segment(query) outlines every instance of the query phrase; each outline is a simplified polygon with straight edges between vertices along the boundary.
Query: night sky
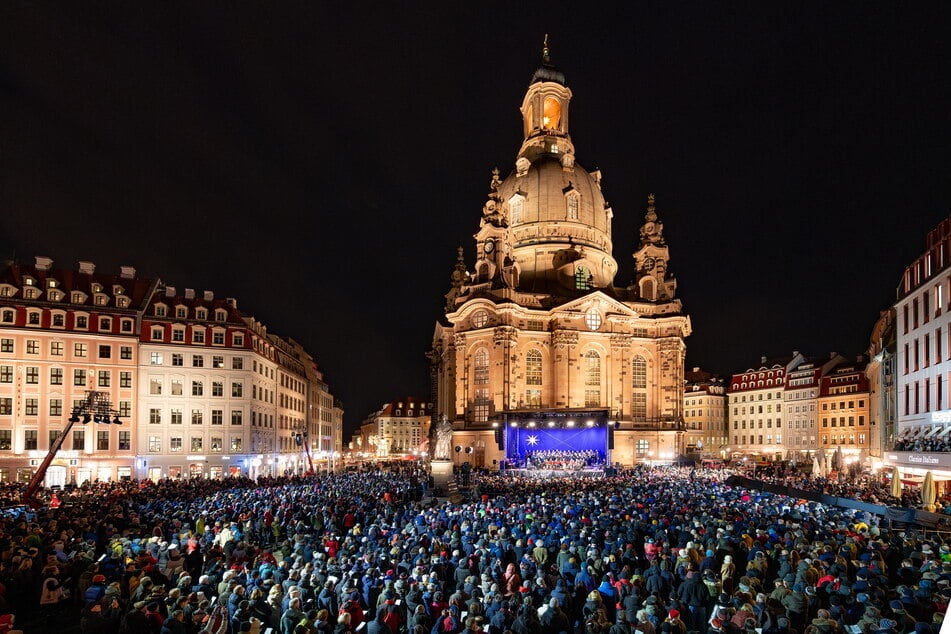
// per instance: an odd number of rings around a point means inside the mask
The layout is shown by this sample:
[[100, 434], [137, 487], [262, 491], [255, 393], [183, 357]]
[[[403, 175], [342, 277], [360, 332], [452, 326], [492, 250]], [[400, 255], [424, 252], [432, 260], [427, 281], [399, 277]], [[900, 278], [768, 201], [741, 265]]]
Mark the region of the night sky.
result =
[[509, 174], [522, 139], [519, 107], [548, 32], [553, 60], [572, 88], [571, 131], [580, 167], [602, 170], [604, 195], [613, 207], [617, 285], [630, 283], [635, 239], [650, 192], [656, 194], [681, 298], [693, 324], [687, 364], [727, 374], [757, 365], [760, 355], [862, 353], [879, 312], [891, 304], [903, 267], [924, 251], [926, 233], [951, 212], [951, 6], [947, 3], [749, 3], [667, 2], [605, 10], [596, 3], [340, 3], [310, 2], [214, 3], [62, 3], [5, 1], [0, 9], [0, 260], [48, 255], [61, 267], [87, 259], [109, 273], [126, 263], [173, 286], [238, 298], [239, 308], [309, 348], [344, 407], [348, 431], [386, 401], [406, 394], [428, 395], [427, 352], [459, 244], [472, 268], [476, 233], [493, 166]]

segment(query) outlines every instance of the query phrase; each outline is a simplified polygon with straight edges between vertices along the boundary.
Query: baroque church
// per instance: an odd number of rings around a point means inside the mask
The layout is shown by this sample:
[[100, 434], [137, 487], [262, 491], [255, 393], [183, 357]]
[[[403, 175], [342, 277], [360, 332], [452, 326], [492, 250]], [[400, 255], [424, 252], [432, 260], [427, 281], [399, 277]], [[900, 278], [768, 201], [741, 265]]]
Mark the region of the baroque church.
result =
[[546, 39], [541, 66], [534, 72], [521, 106], [524, 137], [508, 176], [494, 169], [475, 237], [475, 259], [470, 268], [460, 247], [445, 305], [445, 317], [436, 324], [430, 358], [436, 397], [435, 417], [452, 423], [452, 461], [488, 469], [523, 464], [533, 449], [568, 450], [593, 447], [607, 466], [629, 466], [636, 463], [669, 462], [688, 451], [684, 438], [683, 405], [685, 339], [691, 332], [690, 320], [676, 296], [676, 280], [669, 268], [669, 250], [652, 194], [638, 235], [621, 238], [634, 246], [635, 279], [623, 287], [614, 284], [618, 266], [613, 254], [612, 209], [604, 200], [601, 171], [590, 172], [576, 162], [576, 149], [569, 132], [571, 91], [562, 72], [552, 65]]

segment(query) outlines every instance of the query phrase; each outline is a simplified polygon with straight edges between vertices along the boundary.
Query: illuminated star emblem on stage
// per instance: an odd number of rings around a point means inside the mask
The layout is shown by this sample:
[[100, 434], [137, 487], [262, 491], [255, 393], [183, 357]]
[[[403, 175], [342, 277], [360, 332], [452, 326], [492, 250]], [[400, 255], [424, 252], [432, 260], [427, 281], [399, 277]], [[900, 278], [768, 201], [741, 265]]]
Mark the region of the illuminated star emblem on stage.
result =
[[534, 445], [538, 444], [539, 440], [537, 436], [533, 435], [527, 437], [527, 444], [534, 446]]

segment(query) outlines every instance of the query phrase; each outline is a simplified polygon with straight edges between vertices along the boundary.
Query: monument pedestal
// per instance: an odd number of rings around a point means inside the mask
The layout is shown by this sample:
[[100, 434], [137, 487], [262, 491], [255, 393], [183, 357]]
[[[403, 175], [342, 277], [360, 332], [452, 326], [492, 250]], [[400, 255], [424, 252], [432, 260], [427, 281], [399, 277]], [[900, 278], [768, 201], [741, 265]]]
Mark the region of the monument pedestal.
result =
[[458, 494], [453, 471], [453, 463], [451, 460], [437, 459], [430, 460], [431, 472], [435, 488], [439, 497], [451, 497]]

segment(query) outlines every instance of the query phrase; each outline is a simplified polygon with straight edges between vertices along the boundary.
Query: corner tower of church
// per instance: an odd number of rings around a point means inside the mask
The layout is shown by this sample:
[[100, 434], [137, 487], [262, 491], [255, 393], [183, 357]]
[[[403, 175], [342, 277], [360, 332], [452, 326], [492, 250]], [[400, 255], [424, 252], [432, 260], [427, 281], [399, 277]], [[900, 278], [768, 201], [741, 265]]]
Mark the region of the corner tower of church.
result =
[[430, 357], [437, 394], [436, 414], [453, 422], [456, 458], [482, 468], [524, 460], [525, 446], [513, 447], [512, 429], [541, 426], [558, 442], [555, 432], [581, 424], [604, 429], [603, 457], [607, 464], [631, 464], [684, 454], [682, 409], [685, 342], [692, 326], [675, 294], [677, 284], [668, 267], [669, 253], [652, 194], [634, 253], [635, 279], [625, 286], [615, 286], [617, 268], [612, 245], [612, 211], [602, 195], [600, 171], [589, 172], [575, 161], [575, 147], [569, 132], [570, 92], [564, 74], [552, 64], [546, 36], [541, 65], [534, 73], [521, 106], [523, 140], [506, 177], [493, 170], [475, 238], [475, 256], [470, 268], [460, 247], [446, 298], [445, 319], [437, 323]]

